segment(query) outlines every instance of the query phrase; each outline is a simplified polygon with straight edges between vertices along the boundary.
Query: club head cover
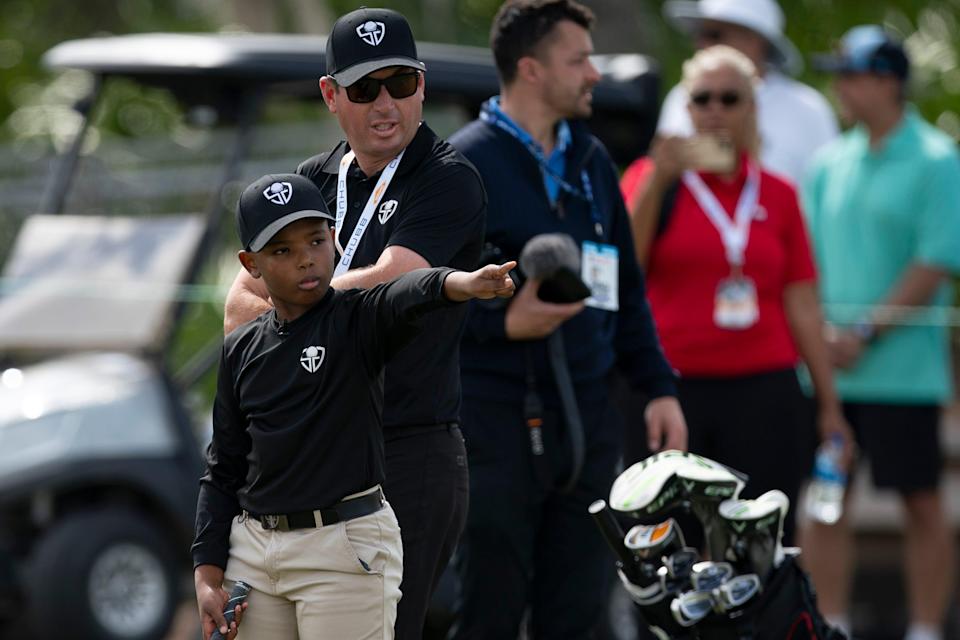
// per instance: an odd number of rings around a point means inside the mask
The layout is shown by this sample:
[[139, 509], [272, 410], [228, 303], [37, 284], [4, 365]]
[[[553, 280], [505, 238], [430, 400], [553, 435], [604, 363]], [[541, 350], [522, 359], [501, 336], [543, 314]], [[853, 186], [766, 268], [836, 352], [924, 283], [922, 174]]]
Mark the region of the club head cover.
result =
[[668, 450], [654, 455], [633, 465], [618, 476], [611, 489], [609, 504], [614, 510], [628, 513], [642, 520], [662, 514], [679, 505], [694, 500], [705, 500], [718, 501], [738, 496], [745, 482], [742, 475], [710, 459], [675, 450]]
[[755, 573], [765, 580], [771, 571], [782, 563], [784, 556], [784, 551], [782, 546], [783, 524], [789, 508], [789, 500], [784, 493], [778, 490], [771, 490], [752, 500], [728, 500], [721, 503], [718, 508], [718, 515], [728, 536], [728, 546], [724, 554], [743, 572]]

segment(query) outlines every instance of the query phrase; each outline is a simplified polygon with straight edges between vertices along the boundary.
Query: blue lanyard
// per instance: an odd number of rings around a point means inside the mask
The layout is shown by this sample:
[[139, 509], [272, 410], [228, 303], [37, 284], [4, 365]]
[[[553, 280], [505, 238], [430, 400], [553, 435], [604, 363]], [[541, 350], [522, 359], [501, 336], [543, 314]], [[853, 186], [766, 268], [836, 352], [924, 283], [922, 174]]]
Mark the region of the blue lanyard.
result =
[[565, 180], [563, 176], [558, 175], [548, 164], [542, 149], [527, 132], [522, 129], [500, 109], [498, 97], [492, 97], [482, 107], [480, 115], [481, 120], [497, 127], [511, 135], [527, 149], [537, 162], [542, 172], [550, 175], [557, 183], [560, 189], [589, 203], [595, 233], [599, 238], [603, 238], [604, 229], [600, 212], [595, 200], [592, 184], [587, 171], [583, 169], [580, 174], [583, 187], [582, 191]]

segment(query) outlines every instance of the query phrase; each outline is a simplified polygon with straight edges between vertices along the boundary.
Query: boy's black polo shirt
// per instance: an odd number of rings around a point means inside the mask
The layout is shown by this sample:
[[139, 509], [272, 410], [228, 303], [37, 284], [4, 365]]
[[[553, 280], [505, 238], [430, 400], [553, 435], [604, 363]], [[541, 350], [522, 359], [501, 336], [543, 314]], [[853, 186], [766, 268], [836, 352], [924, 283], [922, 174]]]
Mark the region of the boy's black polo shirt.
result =
[[[386, 246], [403, 246], [419, 254], [432, 266], [447, 266], [468, 272], [477, 268], [482, 246], [487, 199], [481, 178], [469, 161], [423, 123], [409, 146], [360, 243], [352, 263], [352, 269], [375, 264]], [[423, 331], [390, 361], [386, 369], [383, 419], [385, 427], [437, 424], [458, 421], [460, 405], [459, 341], [465, 323], [467, 305], [432, 312], [421, 320]], [[331, 211], [336, 211], [337, 175], [341, 158], [349, 147], [341, 142], [332, 150], [310, 158], [298, 167], [297, 172], [313, 180], [320, 187]], [[364, 176], [354, 161], [347, 175], [348, 211], [339, 237], [342, 244], [349, 239], [380, 175]], [[396, 208], [388, 215], [379, 215], [379, 210], [389, 201], [396, 201]]]
[[449, 269], [420, 269], [367, 290], [328, 291], [321, 301], [293, 322], [280, 325], [273, 310], [230, 333], [225, 339], [213, 415], [213, 437], [207, 451], [207, 471], [201, 480], [193, 555], [195, 564], [226, 565], [232, 519], [243, 509], [257, 514], [282, 514], [327, 508], [347, 496], [382, 483], [385, 475], [381, 417], [383, 364], [418, 333], [417, 318], [434, 310], [467, 305], [448, 303], [441, 290]]

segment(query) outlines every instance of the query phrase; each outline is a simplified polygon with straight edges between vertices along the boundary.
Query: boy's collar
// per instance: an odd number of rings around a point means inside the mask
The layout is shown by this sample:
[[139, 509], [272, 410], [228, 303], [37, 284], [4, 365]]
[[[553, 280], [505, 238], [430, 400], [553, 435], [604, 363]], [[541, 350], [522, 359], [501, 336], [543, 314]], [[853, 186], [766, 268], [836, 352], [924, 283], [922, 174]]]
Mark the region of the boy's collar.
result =
[[327, 291], [318, 301], [311, 306], [295, 319], [287, 320], [279, 318], [276, 308], [273, 308], [270, 313], [270, 321], [273, 328], [279, 335], [288, 335], [306, 322], [304, 320], [312, 316], [322, 308], [325, 307], [332, 298], [335, 290], [332, 286], [328, 285]]

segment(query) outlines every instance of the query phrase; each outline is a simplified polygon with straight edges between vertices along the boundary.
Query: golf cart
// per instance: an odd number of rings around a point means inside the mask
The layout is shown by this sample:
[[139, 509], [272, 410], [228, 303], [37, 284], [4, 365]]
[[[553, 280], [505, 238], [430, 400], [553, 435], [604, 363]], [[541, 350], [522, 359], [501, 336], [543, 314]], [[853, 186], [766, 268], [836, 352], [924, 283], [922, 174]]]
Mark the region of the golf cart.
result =
[[[17, 638], [163, 639], [186, 592], [190, 544], [203, 449], [209, 437], [208, 408], [194, 412], [186, 394], [217, 361], [221, 338], [217, 330], [175, 372], [168, 356], [199, 292], [212, 305], [222, 307], [223, 288], [198, 284], [215, 280], [216, 256], [232, 254], [232, 210], [240, 187], [265, 172], [291, 170], [298, 160], [332, 145], [337, 131], [328, 123], [326, 138], [320, 125], [296, 133], [261, 123], [272, 102], [320, 101], [316, 79], [324, 73], [324, 38], [287, 35], [146, 34], [70, 41], [51, 49], [44, 60], [51, 69], [88, 71], [93, 77], [89, 94], [75, 105], [81, 122], [70, 146], [54, 165], [39, 205], [30, 210], [4, 263], [0, 303], [0, 627]], [[99, 99], [117, 81], [165, 90], [192, 123], [182, 150], [147, 170], [131, 172], [127, 153], [98, 163], [86, 153]], [[619, 163], [626, 163], [644, 150], [653, 132], [657, 105], [657, 73], [642, 55], [597, 56], [603, 79], [594, 92], [594, 127]], [[499, 89], [490, 53], [485, 50], [423, 43], [419, 51], [427, 67], [427, 120], [436, 108], [443, 135], [475, 115], [481, 102]], [[222, 167], [194, 169], [191, 142], [206, 138]], [[178, 203], [173, 214], [145, 202], [149, 199]], [[227, 259], [223, 271], [236, 270], [235, 260]], [[306, 149], [279, 149], [296, 142]]]

